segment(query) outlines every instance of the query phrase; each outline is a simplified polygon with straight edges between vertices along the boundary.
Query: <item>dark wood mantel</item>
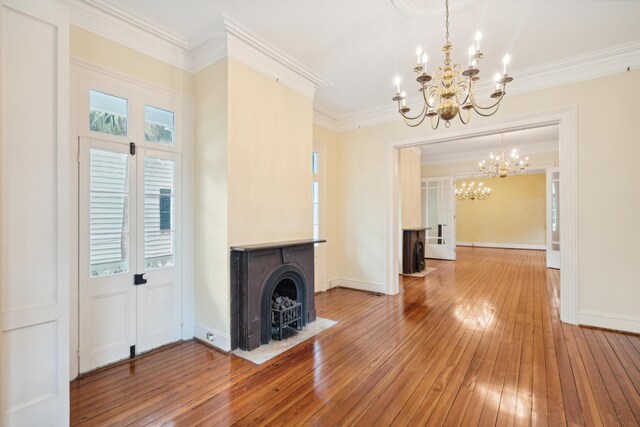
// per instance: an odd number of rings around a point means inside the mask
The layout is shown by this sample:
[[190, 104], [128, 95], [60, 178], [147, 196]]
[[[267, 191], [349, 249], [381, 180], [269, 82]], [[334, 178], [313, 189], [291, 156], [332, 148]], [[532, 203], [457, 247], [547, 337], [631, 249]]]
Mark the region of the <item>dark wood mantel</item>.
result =
[[248, 252], [251, 251], [271, 249], [278, 248], [284, 248], [309, 245], [311, 244], [324, 243], [327, 241], [323, 239], [306, 239], [300, 240], [278, 242], [272, 243], [253, 244], [247, 245], [230, 247], [232, 251]]

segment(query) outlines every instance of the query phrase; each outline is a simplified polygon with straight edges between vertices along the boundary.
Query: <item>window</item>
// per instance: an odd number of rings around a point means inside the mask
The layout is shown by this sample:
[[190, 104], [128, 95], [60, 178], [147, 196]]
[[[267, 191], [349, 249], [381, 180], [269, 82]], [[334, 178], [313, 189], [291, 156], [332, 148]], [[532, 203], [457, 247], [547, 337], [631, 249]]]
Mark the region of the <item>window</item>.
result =
[[320, 201], [319, 192], [320, 191], [319, 184], [319, 156], [318, 152], [312, 152], [312, 170], [313, 174], [312, 189], [313, 217], [313, 239], [320, 239], [320, 218], [319, 199]]
[[128, 100], [94, 90], [90, 90], [89, 96], [90, 98], [89, 127], [91, 131], [103, 133], [118, 136], [127, 136], [127, 128]]
[[146, 105], [145, 108], [145, 127], [144, 125], [145, 140], [148, 141], [170, 146], [175, 146], [175, 114], [172, 112]]

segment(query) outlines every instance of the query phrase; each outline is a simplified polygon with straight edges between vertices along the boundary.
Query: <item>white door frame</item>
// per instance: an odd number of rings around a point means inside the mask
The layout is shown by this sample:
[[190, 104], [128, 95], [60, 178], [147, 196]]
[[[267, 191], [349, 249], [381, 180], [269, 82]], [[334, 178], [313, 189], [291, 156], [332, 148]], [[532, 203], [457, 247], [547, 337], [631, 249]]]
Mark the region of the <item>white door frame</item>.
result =
[[[193, 154], [193, 97], [173, 91], [92, 63], [71, 57], [69, 61], [71, 98], [70, 109], [70, 163], [74, 165], [71, 170], [69, 230], [70, 238], [70, 304], [69, 315], [70, 319], [69, 360], [69, 380], [76, 378], [79, 372], [78, 356], [79, 320], [79, 287], [78, 264], [79, 219], [78, 212], [79, 190], [78, 160], [79, 152], [79, 136], [96, 137], [83, 131], [86, 126], [83, 115], [79, 116], [82, 104], [77, 101], [79, 93], [83, 88], [83, 82], [88, 79], [102, 87], [113, 87], [112, 93], [116, 95], [124, 90], [129, 93], [142, 94], [148, 100], [154, 101], [158, 107], [165, 107], [176, 112], [176, 127], [178, 138], [176, 147], [164, 147], [165, 151], [181, 153], [182, 173], [181, 196], [182, 216], [182, 238], [180, 243], [182, 254], [181, 278], [182, 286], [182, 340], [192, 339], [194, 335], [194, 315], [193, 234], [194, 199], [193, 186], [194, 179]], [[110, 140], [111, 136], [101, 133], [99, 139]], [[143, 141], [139, 146], [146, 146]], [[150, 148], [158, 148], [152, 144]]]
[[429, 128], [429, 133], [405, 139], [388, 141], [386, 150], [388, 192], [387, 197], [387, 294], [395, 294], [399, 293], [398, 258], [398, 244], [400, 233], [398, 214], [399, 189], [398, 168], [399, 149], [427, 144], [444, 143], [462, 138], [467, 138], [554, 125], [559, 125], [559, 147], [560, 169], [563, 182], [563, 190], [560, 196], [560, 203], [562, 207], [560, 214], [560, 223], [564, 225], [561, 230], [560, 311], [561, 321], [578, 325], [578, 245], [577, 136], [577, 109], [574, 105], [566, 108], [529, 115], [469, 125], [464, 128], [432, 132]]

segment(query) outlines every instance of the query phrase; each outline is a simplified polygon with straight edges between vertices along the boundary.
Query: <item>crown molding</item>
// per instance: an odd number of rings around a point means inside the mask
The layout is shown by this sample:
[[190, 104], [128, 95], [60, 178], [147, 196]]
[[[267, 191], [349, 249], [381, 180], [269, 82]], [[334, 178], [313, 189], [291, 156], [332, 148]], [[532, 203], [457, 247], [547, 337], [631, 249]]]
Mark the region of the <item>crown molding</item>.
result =
[[[509, 85], [509, 95], [517, 95], [571, 83], [603, 77], [627, 71], [628, 66], [632, 69], [640, 68], [640, 39], [631, 42], [559, 60], [513, 72], [514, 82]], [[383, 123], [400, 120], [397, 109], [391, 101], [382, 105], [342, 115], [331, 113], [329, 109], [323, 108], [326, 117], [337, 117], [332, 125], [337, 131], [342, 132]], [[490, 92], [493, 82], [486, 82], [477, 86], [475, 90], [481, 94]], [[408, 99], [409, 104], [419, 103], [420, 99], [417, 97]]]
[[137, 13], [110, 0], [58, 0], [69, 7], [72, 24], [147, 55], [191, 73], [195, 73], [225, 57], [231, 57], [272, 78], [309, 98], [313, 99], [316, 88], [328, 86], [329, 82], [242, 25], [224, 13], [215, 21], [198, 29], [191, 39], [167, 29]]
[[86, 0], [58, 0], [69, 8], [71, 24], [84, 29], [181, 69], [192, 71], [192, 61], [187, 42], [185, 38], [139, 15], [115, 5], [108, 0], [94, 0], [90, 2]]
[[315, 124], [333, 131], [338, 133], [339, 129], [337, 123], [338, 119], [330, 110], [326, 109], [319, 105], [314, 104], [313, 109], [313, 120], [314, 124]]
[[[453, 153], [431, 154], [421, 154], [421, 165], [433, 165], [460, 162], [473, 161], [477, 164], [477, 161], [488, 157], [488, 154], [491, 150], [484, 149], [480, 150], [466, 151], [461, 153], [457, 152]], [[509, 149], [518, 147], [526, 155], [541, 153], [550, 153], [559, 151], [558, 141], [547, 141], [547, 142], [515, 144], [504, 147]], [[499, 148], [493, 151], [497, 152]]]

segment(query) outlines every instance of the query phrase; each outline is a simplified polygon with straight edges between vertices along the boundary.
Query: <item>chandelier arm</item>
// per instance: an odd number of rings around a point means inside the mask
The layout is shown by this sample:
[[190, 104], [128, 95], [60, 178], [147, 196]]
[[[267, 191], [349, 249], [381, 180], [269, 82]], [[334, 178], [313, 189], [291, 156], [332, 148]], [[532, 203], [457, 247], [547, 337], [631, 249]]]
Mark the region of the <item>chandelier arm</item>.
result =
[[458, 117], [459, 117], [461, 122], [465, 125], [469, 123], [471, 115], [470, 112], [470, 110], [467, 110], [467, 120], [465, 121], [462, 116], [462, 111], [459, 111], [458, 113]]
[[438, 114], [437, 119], [435, 126], [434, 127], [433, 121], [433, 117], [430, 118], [430, 123], [432, 130], [434, 130], [438, 128], [440, 121], [440, 117]]
[[491, 112], [489, 113], [485, 113], [481, 111], [478, 108], [477, 109], [475, 104], [473, 104], [473, 108], [476, 113], [483, 117], [489, 117], [493, 115], [497, 112], [499, 108], [499, 104], [494, 105], [495, 109]]
[[470, 85], [468, 86], [466, 85], [464, 81], [461, 81], [456, 85], [460, 88], [464, 89], [466, 93], [466, 95], [463, 101], [461, 103], [459, 100], [458, 95], [456, 95], [456, 99], [459, 105], [463, 105], [467, 103], [470, 97], [471, 91]]
[[426, 110], [426, 106], [423, 106], [422, 112], [417, 115], [413, 117], [405, 115], [401, 110], [399, 112], [405, 120], [415, 120], [420, 118], [420, 117], [425, 115]]
[[435, 99], [433, 105], [429, 104], [428, 98], [430, 98], [426, 95], [431, 95], [427, 92], [431, 92], [433, 88], [427, 85], [424, 85], [424, 89], [426, 89], [422, 91], [424, 101], [426, 105], [430, 108], [434, 108], [435, 106]]
[[[504, 89], [501, 93], [500, 97], [496, 100], [494, 104], [490, 106], [482, 106], [476, 103], [474, 96], [473, 98], [472, 96], [472, 103], [474, 107], [474, 110], [480, 114], [477, 109], [484, 110], [490, 110], [494, 108], [499, 105], [505, 94], [505, 93]], [[492, 112], [490, 115], [493, 114]]]
[[416, 127], [422, 124], [426, 118], [427, 116], [425, 115], [427, 114], [423, 115], [419, 122], [418, 122], [414, 124], [410, 123], [408, 119], [405, 116], [404, 120], [405, 124], [410, 127]]

